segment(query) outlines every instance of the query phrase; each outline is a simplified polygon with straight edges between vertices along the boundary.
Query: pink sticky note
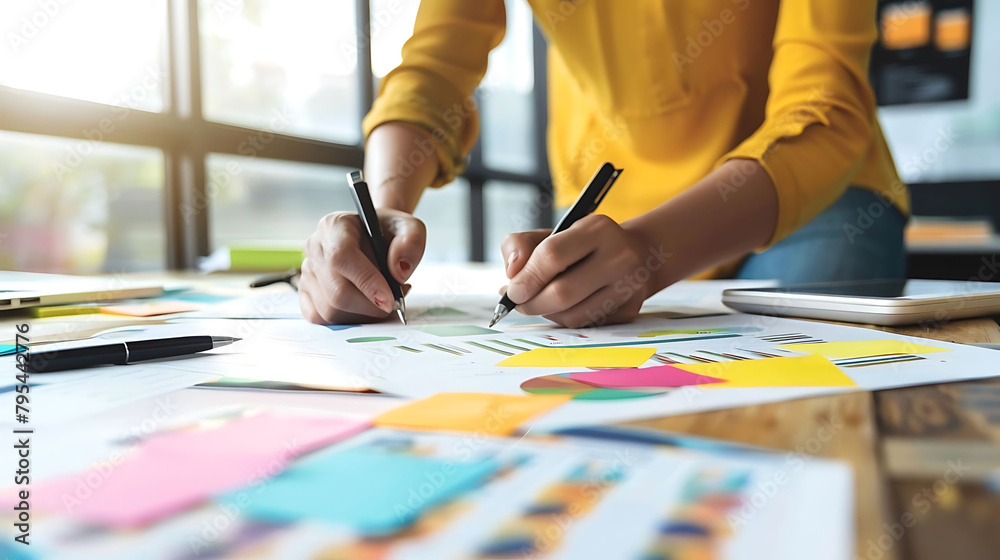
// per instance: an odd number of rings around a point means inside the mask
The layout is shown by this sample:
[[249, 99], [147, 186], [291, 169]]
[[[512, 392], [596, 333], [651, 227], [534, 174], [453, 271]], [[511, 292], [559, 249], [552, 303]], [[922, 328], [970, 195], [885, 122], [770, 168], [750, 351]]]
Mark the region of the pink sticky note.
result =
[[253, 485], [278, 474], [297, 456], [349, 437], [366, 429], [369, 424], [365, 421], [344, 418], [261, 415], [235, 420], [217, 428], [180, 430], [163, 434], [144, 442], [119, 465], [96, 466], [90, 471], [40, 484], [37, 490], [32, 490], [33, 505], [43, 511], [71, 514], [91, 523], [117, 527], [133, 527], [153, 522], [196, 505], [215, 495]]
[[663, 365], [654, 367], [642, 368], [614, 369], [586, 372], [570, 373], [568, 378], [599, 387], [623, 389], [649, 387], [678, 387], [723, 382], [723, 379], [692, 373], [670, 365]]

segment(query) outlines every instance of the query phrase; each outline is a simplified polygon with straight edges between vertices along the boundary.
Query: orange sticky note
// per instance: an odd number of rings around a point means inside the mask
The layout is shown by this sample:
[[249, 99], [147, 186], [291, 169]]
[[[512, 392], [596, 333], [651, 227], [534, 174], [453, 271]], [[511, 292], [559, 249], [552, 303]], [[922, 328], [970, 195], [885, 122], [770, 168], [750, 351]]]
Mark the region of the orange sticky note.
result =
[[802, 357], [783, 357], [700, 364], [678, 364], [674, 366], [693, 373], [724, 379], [725, 382], [708, 384], [699, 386], [705, 388], [768, 387], [837, 387], [856, 386], [855, 381], [824, 357], [817, 355]]
[[919, 354], [949, 351], [949, 349], [920, 344], [905, 340], [887, 339], [814, 343], [793, 344], [780, 346], [782, 348], [798, 352], [820, 355], [830, 359], [864, 358], [878, 356]]
[[184, 302], [176, 301], [163, 301], [161, 302], [154, 302], [105, 306], [101, 308], [102, 312], [110, 314], [140, 317], [144, 317], [186, 312], [196, 311], [200, 308]]
[[430, 397], [410, 403], [382, 414], [373, 421], [376, 426], [391, 427], [407, 429], [473, 432], [481, 432], [491, 435], [508, 435], [515, 432], [518, 427], [527, 420], [556, 408], [571, 399], [573, 395], [546, 395], [528, 396], [476, 393], [439, 393]]

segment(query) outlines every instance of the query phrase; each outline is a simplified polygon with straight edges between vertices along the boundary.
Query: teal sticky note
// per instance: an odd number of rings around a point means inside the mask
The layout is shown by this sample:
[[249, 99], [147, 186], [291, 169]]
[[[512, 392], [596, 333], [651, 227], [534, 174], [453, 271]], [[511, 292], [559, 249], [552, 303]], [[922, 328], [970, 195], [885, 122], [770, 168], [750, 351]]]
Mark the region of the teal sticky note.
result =
[[17, 349], [17, 345], [4, 344], [0, 344], [0, 356], [16, 353]]
[[199, 292], [179, 292], [181, 293], [172, 294], [165, 298], [171, 300], [188, 302], [193, 303], [198, 303], [213, 304], [232, 300], [235, 299], [231, 296]]
[[[500, 465], [492, 459], [464, 463], [434, 458], [366, 450], [350, 450], [313, 457], [290, 469], [262, 486], [258, 495], [255, 490], [247, 510], [251, 517], [271, 522], [291, 522], [309, 519], [344, 525], [364, 534], [377, 535], [392, 533], [414, 522], [428, 509], [479, 487]], [[238, 495], [232, 494], [222, 500], [232, 503]]]

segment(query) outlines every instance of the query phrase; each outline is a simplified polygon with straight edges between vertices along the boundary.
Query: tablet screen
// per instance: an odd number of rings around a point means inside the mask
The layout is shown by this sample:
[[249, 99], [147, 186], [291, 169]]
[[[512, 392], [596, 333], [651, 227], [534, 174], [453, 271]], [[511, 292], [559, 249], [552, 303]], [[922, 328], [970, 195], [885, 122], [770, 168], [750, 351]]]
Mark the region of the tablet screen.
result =
[[796, 285], [780, 287], [752, 289], [752, 291], [763, 292], [809, 294], [857, 297], [923, 299], [927, 299], [960, 295], [973, 295], [995, 293], [1000, 295], [1000, 283], [991, 283], [974, 281], [910, 280], [905, 281], [883, 280], [874, 281], [838, 282]]

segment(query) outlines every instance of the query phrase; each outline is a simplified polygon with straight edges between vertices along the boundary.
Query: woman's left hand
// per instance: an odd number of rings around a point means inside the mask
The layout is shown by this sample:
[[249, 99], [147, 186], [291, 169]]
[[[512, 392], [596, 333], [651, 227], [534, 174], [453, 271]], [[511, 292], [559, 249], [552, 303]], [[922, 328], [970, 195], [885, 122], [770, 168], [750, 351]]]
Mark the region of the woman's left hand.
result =
[[549, 237], [549, 230], [538, 230], [508, 235], [501, 245], [509, 281], [507, 296], [517, 304], [517, 310], [528, 315], [539, 315], [570, 328], [629, 322], [637, 316], [644, 300], [654, 292], [656, 271], [663, 267], [667, 256], [661, 246], [648, 246], [636, 232], [628, 230], [605, 215], [590, 215], [580, 220], [565, 231]]

